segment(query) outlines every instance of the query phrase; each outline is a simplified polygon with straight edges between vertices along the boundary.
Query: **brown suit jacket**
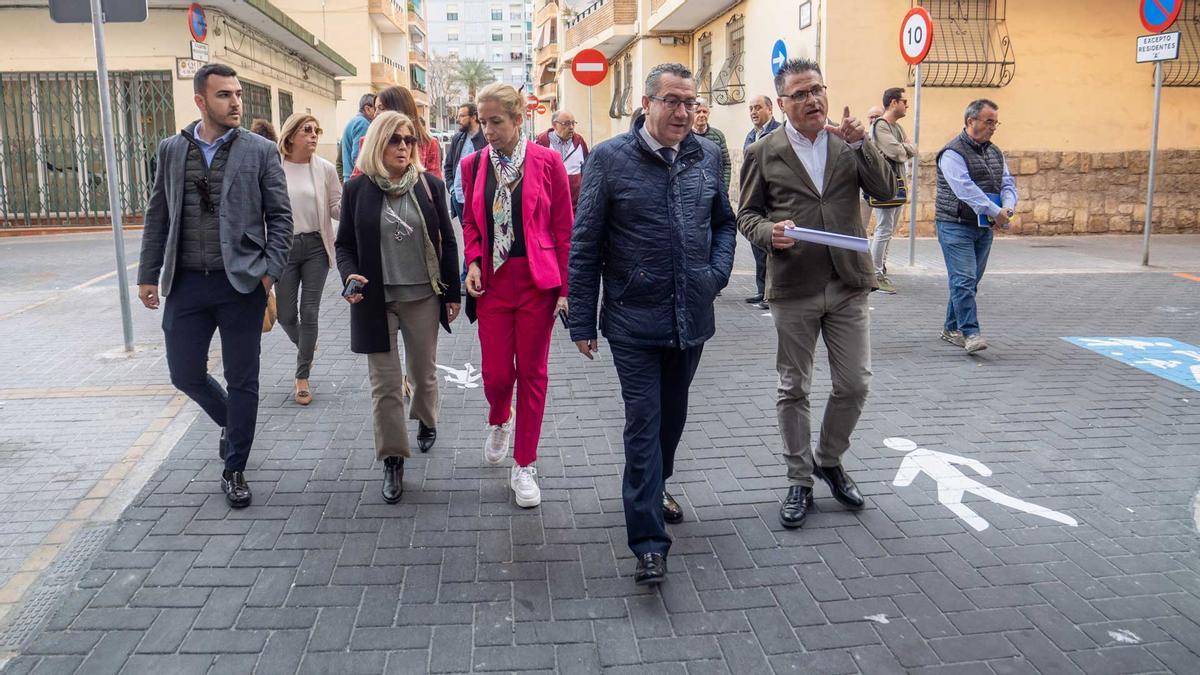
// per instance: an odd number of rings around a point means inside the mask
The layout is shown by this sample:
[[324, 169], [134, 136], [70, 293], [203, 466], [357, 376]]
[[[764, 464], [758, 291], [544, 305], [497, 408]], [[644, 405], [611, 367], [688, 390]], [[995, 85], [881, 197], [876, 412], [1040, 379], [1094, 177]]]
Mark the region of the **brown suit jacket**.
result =
[[741, 175], [741, 196], [737, 220], [739, 231], [753, 243], [772, 252], [767, 258], [766, 299], [770, 300], [811, 296], [823, 289], [833, 273], [847, 285], [867, 289], [876, 288], [874, 270], [870, 254], [803, 242], [784, 250], [773, 249], [771, 245], [773, 223], [791, 219], [797, 226], [862, 237], [866, 236], [860, 213], [861, 190], [878, 199], [890, 199], [896, 192], [895, 176], [874, 142], [867, 138], [857, 151], [838, 137], [829, 134], [823, 192], [819, 193], [790, 144], [786, 131], [781, 129], [756, 142], [746, 149]]

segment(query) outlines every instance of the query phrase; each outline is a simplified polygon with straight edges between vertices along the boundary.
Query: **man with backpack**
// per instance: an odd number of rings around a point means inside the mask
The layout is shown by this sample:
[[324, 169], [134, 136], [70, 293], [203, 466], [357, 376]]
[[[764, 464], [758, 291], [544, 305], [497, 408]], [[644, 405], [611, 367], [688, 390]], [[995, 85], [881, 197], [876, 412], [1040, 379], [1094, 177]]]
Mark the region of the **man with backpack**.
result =
[[884, 114], [872, 123], [870, 134], [877, 147], [892, 166], [893, 172], [897, 179], [897, 192], [893, 200], [868, 199], [868, 203], [875, 209], [876, 225], [870, 246], [870, 251], [875, 270], [879, 293], [896, 294], [896, 288], [886, 273], [886, 259], [889, 244], [895, 231], [902, 207], [907, 201], [905, 163], [915, 157], [916, 149], [908, 140], [905, 132], [898, 121], [906, 115], [908, 103], [903, 88], [888, 88], [883, 95]]

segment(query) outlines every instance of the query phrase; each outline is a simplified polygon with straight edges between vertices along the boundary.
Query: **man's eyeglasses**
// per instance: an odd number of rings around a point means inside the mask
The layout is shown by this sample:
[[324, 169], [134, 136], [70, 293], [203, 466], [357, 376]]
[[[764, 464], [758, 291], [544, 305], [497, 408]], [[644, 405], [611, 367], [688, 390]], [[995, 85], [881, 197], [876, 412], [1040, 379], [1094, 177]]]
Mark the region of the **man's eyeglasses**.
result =
[[660, 102], [666, 106], [669, 110], [674, 110], [682, 105], [687, 112], [695, 112], [701, 103], [697, 100], [693, 99], [687, 100], [683, 100], [673, 97], [668, 97], [648, 96], [651, 100]]
[[306, 124], [299, 129], [306, 134], [315, 134], [319, 136], [323, 134], [323, 130], [318, 126], [311, 124]]
[[402, 144], [407, 145], [411, 145], [416, 144], [418, 139], [414, 136], [410, 135], [405, 135], [395, 134], [390, 137], [388, 144], [390, 146], [397, 146]]
[[983, 120], [979, 118], [971, 118], [989, 128], [993, 129], [999, 126], [1000, 122], [997, 120]]
[[558, 121], [553, 124], [569, 127], [575, 127], [578, 123], [575, 121]]
[[212, 200], [212, 195], [210, 189], [209, 177], [205, 176], [194, 180], [194, 185], [200, 197], [202, 208], [206, 209], [210, 214], [215, 213], [215, 206]]
[[827, 87], [821, 85], [817, 85], [808, 90], [800, 90], [787, 95], [783, 95], [782, 97], [790, 100], [795, 103], [803, 103], [810, 97], [816, 98], [824, 95], [827, 91]]

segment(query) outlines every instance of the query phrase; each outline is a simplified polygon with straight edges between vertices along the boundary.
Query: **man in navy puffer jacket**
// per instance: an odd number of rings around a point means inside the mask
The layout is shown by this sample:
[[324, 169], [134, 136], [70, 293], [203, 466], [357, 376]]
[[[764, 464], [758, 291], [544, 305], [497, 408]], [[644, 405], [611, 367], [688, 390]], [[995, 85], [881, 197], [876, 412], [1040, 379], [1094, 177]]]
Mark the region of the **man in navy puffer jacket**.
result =
[[629, 546], [638, 559], [635, 581], [639, 584], [660, 583], [666, 575], [665, 559], [671, 542], [663, 523], [683, 520], [680, 507], [665, 490], [686, 418], [688, 391], [705, 343], [715, 332], [713, 300], [728, 282], [734, 257], [736, 220], [723, 186], [720, 149], [712, 142], [691, 132], [698, 100], [691, 72], [680, 64], [662, 64], [650, 70], [642, 103], [646, 115], [631, 131], [596, 146], [588, 159], [574, 225], [569, 264], [569, 317], [571, 338], [588, 359], [597, 351], [597, 304], [604, 288], [598, 327], [608, 340], [620, 380], [626, 415], [623, 496]]

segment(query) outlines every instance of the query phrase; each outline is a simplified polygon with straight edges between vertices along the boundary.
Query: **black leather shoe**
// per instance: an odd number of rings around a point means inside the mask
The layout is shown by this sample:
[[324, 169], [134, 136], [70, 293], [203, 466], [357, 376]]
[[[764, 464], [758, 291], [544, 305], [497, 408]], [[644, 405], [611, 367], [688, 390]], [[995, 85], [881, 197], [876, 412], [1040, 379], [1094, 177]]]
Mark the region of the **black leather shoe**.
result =
[[664, 489], [663, 496], [663, 512], [664, 520], [668, 523], [675, 524], [683, 521], [683, 513], [681, 508], [677, 501]]
[[853, 480], [849, 477], [841, 466], [823, 467], [814, 465], [813, 475], [825, 481], [830, 488], [833, 496], [838, 502], [851, 509], [860, 509], [865, 505], [865, 501]]
[[637, 585], [656, 585], [665, 580], [667, 569], [665, 556], [658, 553], [648, 553], [640, 556], [637, 563], [634, 579]]
[[418, 434], [417, 432], [418, 447], [422, 453], [428, 452], [433, 446], [437, 437], [437, 432], [436, 428], [428, 427], [422, 422], [418, 421]]
[[744, 299], [744, 302], [748, 304], [755, 304], [759, 303], [763, 301], [763, 295], [754, 295], [756, 296], [749, 297]]
[[251, 490], [246, 481], [242, 471], [224, 471], [222, 477], [222, 488], [228, 503], [231, 507], [237, 509], [244, 508], [250, 505], [252, 501], [252, 495]]
[[794, 485], [790, 487], [787, 495], [780, 509], [780, 523], [787, 528], [800, 528], [804, 523], [809, 509], [813, 503], [813, 492], [811, 487]]
[[393, 504], [399, 502], [403, 492], [404, 458], [400, 457], [386, 457], [384, 461], [384, 476], [382, 488], [382, 496], [386, 503]]
[[225, 460], [228, 453], [228, 448], [226, 428], [222, 427], [221, 430], [219, 441], [218, 453], [221, 460]]

